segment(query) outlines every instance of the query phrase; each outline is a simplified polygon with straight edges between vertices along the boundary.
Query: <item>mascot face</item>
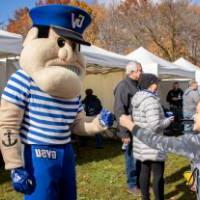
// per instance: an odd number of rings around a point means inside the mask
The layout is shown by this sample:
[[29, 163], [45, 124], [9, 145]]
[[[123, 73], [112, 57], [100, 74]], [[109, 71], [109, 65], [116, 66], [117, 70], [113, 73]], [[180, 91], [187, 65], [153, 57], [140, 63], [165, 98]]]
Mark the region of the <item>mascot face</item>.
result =
[[48, 38], [38, 38], [38, 27], [33, 27], [29, 32], [24, 42], [24, 47], [21, 54], [20, 59], [20, 64], [22, 68], [26, 72], [32, 77], [38, 87], [50, 95], [61, 98], [68, 99], [76, 97], [80, 94], [81, 90], [81, 81], [84, 76], [85, 72], [85, 63], [83, 57], [79, 51], [80, 47], [78, 43], [76, 43], [71, 40], [67, 40], [60, 36], [51, 28], [49, 30]]

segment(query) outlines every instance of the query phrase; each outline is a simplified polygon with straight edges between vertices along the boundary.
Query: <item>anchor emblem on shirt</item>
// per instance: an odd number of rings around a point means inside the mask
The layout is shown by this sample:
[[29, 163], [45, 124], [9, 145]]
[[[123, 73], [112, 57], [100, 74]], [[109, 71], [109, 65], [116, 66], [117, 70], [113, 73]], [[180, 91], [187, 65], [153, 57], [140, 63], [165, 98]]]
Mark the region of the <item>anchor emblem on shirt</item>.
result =
[[3, 145], [7, 147], [13, 146], [17, 143], [17, 139], [16, 138], [13, 142], [12, 139], [12, 135], [15, 134], [10, 131], [12, 130], [7, 130], [7, 132], [3, 134], [5, 135], [3, 136], [7, 136], [6, 140], [7, 138], [6, 142], [4, 139], [2, 142]]

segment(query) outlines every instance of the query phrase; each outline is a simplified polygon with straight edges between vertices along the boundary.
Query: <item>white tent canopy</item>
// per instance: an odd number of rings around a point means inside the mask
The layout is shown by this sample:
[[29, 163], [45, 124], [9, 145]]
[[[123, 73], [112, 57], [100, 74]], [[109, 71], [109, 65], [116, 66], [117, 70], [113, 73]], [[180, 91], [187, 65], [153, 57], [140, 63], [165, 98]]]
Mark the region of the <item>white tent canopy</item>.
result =
[[87, 68], [90, 68], [90, 66], [93, 71], [95, 66], [95, 68], [101, 67], [99, 68], [103, 69], [104, 67], [109, 68], [115, 68], [124, 69], [128, 62], [130, 62], [132, 59], [122, 55], [111, 52], [101, 48], [97, 47], [93, 45], [89, 46], [83, 46], [82, 44], [81, 49], [81, 51], [85, 57], [86, 59], [87, 64]]
[[180, 66], [176, 65], [172, 63], [153, 54], [144, 48], [142, 47], [139, 48], [127, 55], [128, 58], [135, 60], [141, 63], [143, 67], [144, 72], [146, 72], [153, 73], [157, 75], [161, 78], [179, 78], [177, 77], [191, 78], [189, 79], [195, 78], [195, 72], [187, 69], [181, 69]]
[[22, 36], [18, 34], [12, 33], [2, 30], [0, 30], [0, 57], [3, 58], [10, 56], [15, 56], [20, 54], [22, 47], [22, 42], [23, 38]]
[[185, 69], [189, 70], [193, 72], [195, 72], [195, 79], [199, 84], [200, 82], [200, 68], [193, 64], [187, 60], [181, 57], [181, 58], [178, 59], [174, 62], [173, 63], [179, 66], [183, 69]]
[[161, 99], [161, 103], [166, 107], [168, 107], [168, 103], [166, 101], [166, 96], [168, 92], [172, 87], [173, 81], [179, 79], [180, 86], [183, 90], [187, 87], [188, 81], [188, 79], [194, 79], [195, 77], [195, 71], [192, 71], [174, 64], [155, 55], [150, 52], [142, 47], [140, 47], [126, 56], [130, 58], [131, 58], [141, 63], [143, 68], [144, 72], [149, 73], [154, 73], [162, 79], [167, 79], [164, 81], [162, 81], [159, 87], [159, 91], [158, 92]]

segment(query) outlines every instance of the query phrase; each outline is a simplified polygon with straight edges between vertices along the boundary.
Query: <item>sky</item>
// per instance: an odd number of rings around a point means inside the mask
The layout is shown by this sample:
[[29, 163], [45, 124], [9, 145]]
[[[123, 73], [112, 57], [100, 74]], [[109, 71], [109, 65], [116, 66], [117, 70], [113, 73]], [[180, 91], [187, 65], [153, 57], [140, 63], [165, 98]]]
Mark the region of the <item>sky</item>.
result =
[[20, 8], [27, 7], [29, 8], [34, 7], [36, 0], [0, 0], [0, 22], [7, 23], [9, 18], [13, 18], [14, 14], [14, 12], [15, 10]]
[[[35, 2], [37, 2], [37, 0], [0, 0], [0, 23], [7, 24], [9, 18], [13, 18], [14, 12], [17, 9], [25, 7], [31, 8], [35, 6]], [[99, 0], [100, 3], [110, 4], [108, 3], [111, 1], [117, 2], [121, 0]], [[199, 3], [200, 3], [200, 0], [193, 0], [194, 2]], [[91, 0], [85, 0], [89, 3], [93, 1]], [[152, 0], [155, 1], [160, 1], [158, 0]]]
[[[7, 23], [9, 18], [13, 18], [15, 10], [21, 8], [26, 7], [31, 8], [35, 6], [35, 2], [39, 2], [36, 0], [0, 0], [0, 22], [3, 22], [5, 24]], [[88, 3], [92, 2], [92, 0], [87, 0]], [[102, 1], [104, 0], [99, 0]]]

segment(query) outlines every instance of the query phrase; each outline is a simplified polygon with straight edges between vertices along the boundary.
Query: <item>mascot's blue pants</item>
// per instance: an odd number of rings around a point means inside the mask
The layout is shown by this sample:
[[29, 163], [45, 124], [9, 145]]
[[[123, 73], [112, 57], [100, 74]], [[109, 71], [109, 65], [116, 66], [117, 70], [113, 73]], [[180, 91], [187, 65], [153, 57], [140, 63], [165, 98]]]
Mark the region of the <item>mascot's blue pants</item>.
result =
[[33, 175], [35, 184], [35, 188], [32, 194], [28, 195], [25, 195], [25, 200], [76, 200], [76, 185], [75, 162], [75, 156], [71, 144], [67, 144], [63, 145], [25, 145], [24, 154], [25, 163], [25, 167], [29, 173]]

